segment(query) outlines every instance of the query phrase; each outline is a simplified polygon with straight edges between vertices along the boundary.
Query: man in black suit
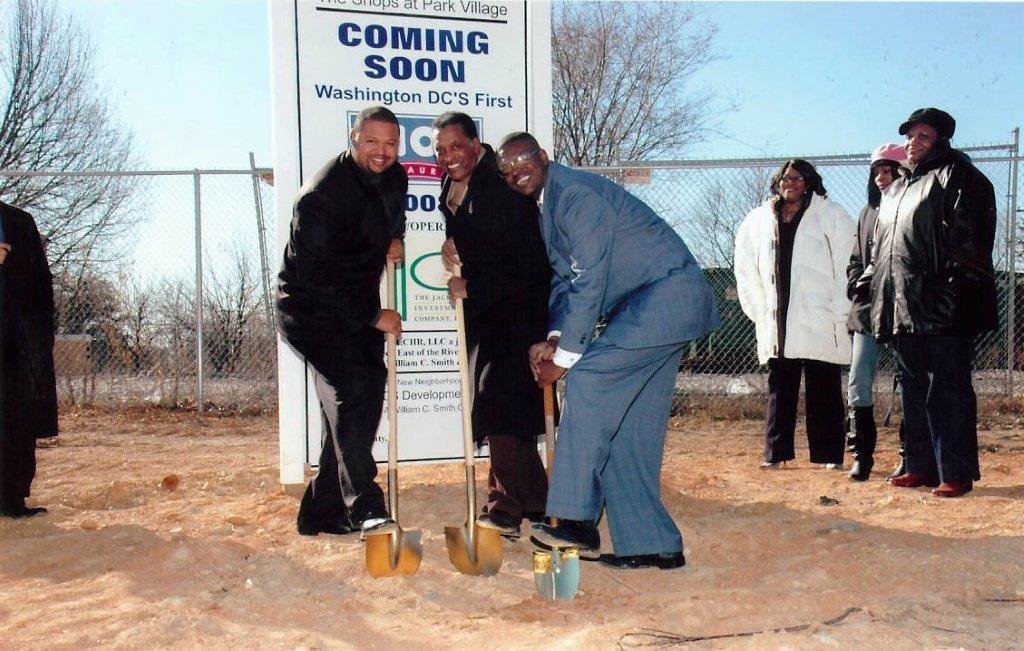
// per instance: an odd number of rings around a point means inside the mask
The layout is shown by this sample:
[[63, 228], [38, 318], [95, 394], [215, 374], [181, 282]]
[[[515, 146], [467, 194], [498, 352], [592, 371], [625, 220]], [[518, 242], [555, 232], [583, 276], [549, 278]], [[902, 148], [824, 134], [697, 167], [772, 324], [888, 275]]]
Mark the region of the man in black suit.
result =
[[440, 202], [448, 237], [442, 252], [447, 264], [462, 264], [462, 277], [449, 280], [449, 293], [465, 300], [467, 339], [473, 390], [472, 420], [475, 438], [488, 440], [491, 462], [488, 484], [488, 511], [477, 523], [512, 537], [518, 536], [523, 517], [542, 520], [547, 496], [547, 478], [537, 450], [536, 437], [544, 431], [542, 391], [534, 381], [527, 352], [533, 343], [547, 338], [549, 286], [552, 273], [539, 227], [537, 203], [512, 191], [499, 176], [494, 150], [479, 141], [477, 128], [470, 115], [451, 111], [438, 117], [432, 125], [436, 160], [444, 172]]
[[46, 508], [25, 506], [36, 471], [36, 439], [57, 436], [57, 403], [53, 356], [54, 334], [54, 308], [52, 279], [39, 233], [32, 217], [26, 212], [0, 202], [0, 515], [13, 518], [29, 517], [46, 512]]
[[383, 492], [374, 480], [377, 470], [371, 449], [382, 411], [386, 369], [383, 362], [385, 333], [401, 335], [401, 315], [395, 310], [381, 309], [379, 288], [385, 260], [399, 262], [403, 255], [402, 239], [405, 226], [404, 201], [408, 183], [405, 171], [397, 162], [400, 137], [398, 118], [389, 110], [379, 106], [361, 110], [350, 133], [350, 149], [329, 162], [299, 189], [277, 288], [277, 326], [283, 337], [312, 367], [322, 415], [322, 448], [317, 475], [311, 480], [302, 499], [297, 520], [299, 534], [364, 532], [385, 533], [397, 528], [386, 509]]

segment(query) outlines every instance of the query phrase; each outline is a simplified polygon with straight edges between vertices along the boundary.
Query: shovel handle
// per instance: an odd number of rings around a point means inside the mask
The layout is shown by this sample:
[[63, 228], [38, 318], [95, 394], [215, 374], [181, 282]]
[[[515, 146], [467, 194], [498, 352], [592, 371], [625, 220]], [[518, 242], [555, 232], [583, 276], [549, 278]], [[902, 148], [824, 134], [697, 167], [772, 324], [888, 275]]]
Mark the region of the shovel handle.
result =
[[[388, 441], [388, 488], [389, 506], [391, 517], [397, 520], [397, 459], [398, 451], [397, 428], [397, 341], [394, 334], [387, 333], [387, 395], [389, 432]], [[387, 308], [394, 311], [396, 305], [395, 286], [395, 262], [388, 261], [386, 267], [386, 280]]]
[[[549, 384], [543, 388], [543, 403], [545, 422], [545, 443], [547, 463], [546, 471], [549, 482], [553, 471], [553, 467], [555, 451], [556, 439], [554, 416], [554, 384]], [[558, 522], [556, 518], [551, 518], [551, 524], [557, 526]], [[553, 550], [551, 555], [553, 559], [558, 554], [558, 550]]]
[[[455, 298], [457, 336], [458, 360], [461, 395], [461, 408], [465, 463], [467, 467], [472, 467], [474, 462], [472, 450], [473, 444], [472, 419], [472, 404], [470, 392], [471, 388], [468, 363], [468, 349], [466, 333], [463, 299]], [[461, 277], [461, 265], [455, 265], [453, 272], [454, 277]]]
[[550, 479], [553, 467], [555, 448], [554, 397], [554, 390], [553, 385], [546, 385], [543, 390], [543, 403], [545, 426], [545, 443], [547, 462], [547, 471], [548, 479]]
[[[476, 507], [473, 443], [471, 385], [469, 374], [468, 351], [465, 322], [465, 315], [463, 299], [455, 298], [458, 358], [464, 454], [467, 480], [467, 522], [471, 538], [473, 535]], [[455, 265], [453, 271], [454, 277], [461, 277], [461, 265]]]

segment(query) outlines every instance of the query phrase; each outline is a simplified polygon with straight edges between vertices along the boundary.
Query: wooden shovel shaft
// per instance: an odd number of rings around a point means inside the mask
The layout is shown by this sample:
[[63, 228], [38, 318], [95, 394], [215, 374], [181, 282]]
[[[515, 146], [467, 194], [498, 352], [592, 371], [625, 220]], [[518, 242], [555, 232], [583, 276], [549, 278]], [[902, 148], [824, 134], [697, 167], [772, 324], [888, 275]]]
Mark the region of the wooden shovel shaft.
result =
[[[464, 449], [467, 483], [467, 520], [468, 528], [472, 535], [474, 527], [476, 508], [475, 479], [473, 449], [472, 414], [471, 388], [468, 363], [468, 351], [463, 300], [458, 297], [455, 301], [456, 315], [458, 359], [461, 400], [461, 409]], [[457, 277], [461, 277], [461, 265], [455, 265], [453, 274]]]
[[[394, 334], [387, 333], [387, 391], [389, 432], [388, 443], [388, 492], [389, 508], [392, 519], [398, 522], [397, 457], [398, 453], [397, 430], [397, 341]], [[395, 263], [390, 261], [386, 265], [387, 301], [387, 309], [394, 310], [396, 305], [395, 286]]]
[[554, 389], [553, 385], [544, 386], [543, 393], [543, 405], [545, 421], [545, 442], [547, 462], [547, 473], [549, 481], [553, 467], [555, 446], [554, 400]]
[[[544, 386], [543, 393], [543, 404], [545, 420], [545, 441], [547, 464], [546, 470], [548, 479], [550, 481], [553, 469], [556, 441], [555, 425], [554, 418], [554, 384]], [[557, 526], [558, 520], [551, 517], [551, 524]]]

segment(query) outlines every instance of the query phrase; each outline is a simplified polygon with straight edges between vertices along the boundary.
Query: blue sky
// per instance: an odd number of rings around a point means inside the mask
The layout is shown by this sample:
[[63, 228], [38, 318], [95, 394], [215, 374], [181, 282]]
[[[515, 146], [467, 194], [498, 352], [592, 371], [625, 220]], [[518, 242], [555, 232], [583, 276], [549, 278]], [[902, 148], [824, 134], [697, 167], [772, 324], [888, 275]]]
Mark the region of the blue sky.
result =
[[[1024, 123], [1024, 3], [749, 3], [701, 4], [707, 18], [718, 24], [717, 51], [728, 58], [710, 65], [694, 82], [726, 96], [735, 92], [740, 102], [739, 110], [725, 117], [722, 130], [737, 139], [776, 154], [817, 154], [867, 151], [888, 140], [899, 140], [897, 127], [913, 109], [928, 105], [943, 108], [959, 120], [954, 143], [981, 144], [1010, 141], [1009, 130]], [[700, 153], [709, 157], [759, 155], [758, 150], [721, 138], [707, 142]]]
[[58, 0], [61, 8], [79, 18], [90, 34], [95, 48], [97, 80], [108, 92], [117, 117], [134, 131], [144, 160], [149, 168], [172, 169], [200, 167], [248, 168], [248, 151], [255, 152], [258, 166], [272, 165], [271, 106], [269, 63], [269, 31], [266, 2], [258, 0]]
[[[895, 127], [915, 108], [933, 105], [946, 109], [958, 119], [957, 144], [1008, 142], [1010, 129], [1024, 121], [1024, 3], [698, 3], [704, 17], [720, 27], [714, 48], [723, 57], [698, 75], [693, 83], [740, 104], [720, 120], [722, 133], [685, 155], [701, 158], [863, 152], [886, 140], [899, 140]], [[98, 82], [107, 90], [117, 116], [134, 130], [144, 160], [149, 168], [248, 167], [247, 152], [255, 151], [258, 165], [272, 165], [267, 4], [261, 0], [60, 0], [61, 7], [81, 19], [95, 43]]]

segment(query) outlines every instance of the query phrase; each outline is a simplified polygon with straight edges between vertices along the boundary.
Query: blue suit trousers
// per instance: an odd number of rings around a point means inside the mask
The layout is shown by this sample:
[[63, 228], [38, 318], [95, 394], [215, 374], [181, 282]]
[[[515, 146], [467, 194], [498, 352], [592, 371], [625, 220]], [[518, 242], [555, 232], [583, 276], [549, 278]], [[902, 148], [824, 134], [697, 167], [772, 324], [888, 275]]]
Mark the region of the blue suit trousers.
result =
[[660, 478], [667, 422], [683, 347], [682, 343], [635, 349], [620, 348], [603, 338], [598, 338], [588, 346], [583, 357], [569, 370], [553, 471], [547, 502], [547, 515], [558, 518], [596, 521], [605, 506], [615, 554], [626, 555], [678, 552], [682, 550], [682, 535], [660, 499]]

